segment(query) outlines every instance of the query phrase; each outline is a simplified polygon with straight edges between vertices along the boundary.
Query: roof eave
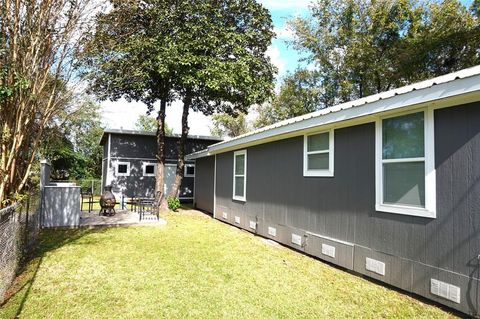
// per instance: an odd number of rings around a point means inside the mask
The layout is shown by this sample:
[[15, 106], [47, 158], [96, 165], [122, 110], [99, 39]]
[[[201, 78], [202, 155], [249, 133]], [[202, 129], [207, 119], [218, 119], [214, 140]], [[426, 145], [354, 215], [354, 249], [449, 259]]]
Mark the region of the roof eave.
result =
[[[214, 144], [208, 147], [208, 154], [212, 155], [270, 141], [274, 138], [279, 139], [283, 139], [287, 135], [296, 132], [298, 136], [303, 131], [340, 122], [349, 121], [391, 111], [398, 111], [402, 109], [409, 109], [423, 106], [429, 103], [434, 103], [442, 101], [454, 105], [462, 103], [462, 96], [464, 102], [474, 95], [473, 100], [480, 100], [480, 74], [468, 77], [454, 80], [449, 82], [438, 84], [434, 84], [427, 88], [413, 90], [407, 93], [395, 95], [390, 97], [343, 109], [336, 107], [324, 110], [324, 114], [314, 114], [309, 118], [303, 117], [297, 121], [293, 120], [291, 123], [270, 128], [266, 130], [260, 130], [256, 133], [252, 134], [248, 134], [235, 139]], [[458, 102], [452, 102], [455, 98]]]

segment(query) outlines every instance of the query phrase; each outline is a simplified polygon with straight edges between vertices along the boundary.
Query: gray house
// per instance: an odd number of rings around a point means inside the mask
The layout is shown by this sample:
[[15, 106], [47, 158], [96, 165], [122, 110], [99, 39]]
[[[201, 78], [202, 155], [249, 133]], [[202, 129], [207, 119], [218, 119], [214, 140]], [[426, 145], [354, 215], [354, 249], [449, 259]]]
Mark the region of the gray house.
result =
[[[104, 147], [104, 154], [102, 164], [102, 188], [110, 184], [113, 188], [113, 192], [118, 200], [122, 197], [154, 197], [155, 192], [156, 157], [157, 145], [155, 133], [150, 132], [126, 130], [106, 129], [103, 134], [100, 144]], [[178, 156], [177, 149], [178, 135], [166, 137], [165, 145], [166, 159], [164, 193], [168, 194], [176, 173], [176, 163]], [[195, 165], [193, 161], [188, 162], [185, 166], [183, 182], [180, 188], [179, 199], [186, 201], [192, 201], [194, 193]], [[209, 145], [221, 141], [219, 138], [207, 136], [189, 136], [186, 145], [186, 153], [193, 152], [205, 149]]]
[[454, 73], [350, 102], [278, 123], [232, 139], [209, 146], [206, 150], [191, 154], [187, 158], [196, 162], [195, 201], [197, 207], [213, 213], [215, 218], [281, 243], [347, 269], [430, 299], [468, 314], [479, 314], [480, 303], [480, 65]]

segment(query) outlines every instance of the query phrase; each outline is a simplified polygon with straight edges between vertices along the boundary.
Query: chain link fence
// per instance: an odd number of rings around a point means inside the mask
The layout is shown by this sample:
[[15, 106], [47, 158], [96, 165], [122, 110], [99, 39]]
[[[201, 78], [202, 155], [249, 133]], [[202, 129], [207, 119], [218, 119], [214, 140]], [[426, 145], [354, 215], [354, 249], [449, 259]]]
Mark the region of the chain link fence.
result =
[[31, 253], [37, 242], [40, 228], [40, 197], [38, 192], [27, 196], [20, 202], [0, 210], [0, 304], [3, 303], [5, 294], [15, 277], [20, 267], [30, 253]]

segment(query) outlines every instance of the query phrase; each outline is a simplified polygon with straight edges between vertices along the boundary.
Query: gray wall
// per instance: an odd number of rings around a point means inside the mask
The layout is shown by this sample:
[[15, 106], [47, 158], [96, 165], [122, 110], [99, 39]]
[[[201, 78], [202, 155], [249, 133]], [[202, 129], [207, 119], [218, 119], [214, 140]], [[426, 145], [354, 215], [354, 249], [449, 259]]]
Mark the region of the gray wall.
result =
[[214, 199], [214, 176], [215, 156], [200, 158], [196, 160], [196, 166], [195, 189], [195, 207], [208, 212], [213, 213]]
[[[145, 161], [154, 163], [156, 157], [157, 145], [155, 136], [150, 136], [126, 134], [119, 134], [111, 133], [111, 138], [110, 155], [113, 163], [115, 161], [130, 162], [131, 168], [130, 176], [115, 176], [112, 185], [116, 194], [121, 192], [128, 197], [138, 196], [143, 197], [149, 197], [154, 196], [155, 181], [155, 177], [151, 177], [143, 176], [142, 163]], [[177, 147], [178, 137], [167, 137], [165, 143], [166, 163], [172, 164], [176, 164], [178, 154]], [[186, 145], [186, 154], [199, 151], [216, 142], [215, 140], [205, 140], [188, 138]], [[180, 189], [179, 197], [184, 198], [193, 198], [194, 192], [194, 177], [184, 177]], [[106, 186], [107, 167], [105, 162], [102, 179]], [[108, 137], [104, 141], [105, 159], [108, 155]], [[195, 163], [192, 161], [186, 161], [186, 163]]]
[[[480, 284], [479, 286], [480, 222], [480, 103], [435, 110], [435, 151], [437, 175], [437, 219], [406, 216], [375, 211], [375, 124], [371, 123], [335, 130], [335, 177], [303, 177], [303, 137], [297, 137], [247, 148], [247, 203], [232, 201], [233, 152], [217, 155], [216, 206], [216, 217], [237, 226], [284, 243], [305, 252], [346, 268], [431, 299], [466, 313], [478, 314]], [[446, 282], [461, 287], [461, 304], [430, 294], [430, 278]], [[385, 275], [380, 275], [365, 269], [365, 257], [373, 258], [385, 263]], [[321, 243], [336, 247], [335, 259], [321, 254]], [[300, 235], [303, 240], [300, 246], [292, 243], [292, 234]], [[196, 201], [210, 200], [203, 193], [196, 191]], [[268, 227], [275, 227], [278, 233], [275, 237], [268, 234]], [[257, 222], [256, 229], [249, 228], [250, 221]], [[205, 178], [197, 166], [197, 178]], [[235, 216], [240, 217], [241, 223], [235, 223]]]
[[[152, 158], [156, 158], [157, 145], [155, 136], [130, 135], [126, 134], [112, 134], [111, 145], [111, 156], [116, 157]], [[206, 140], [194, 139], [188, 138], [186, 145], [186, 154], [188, 154], [199, 151], [216, 142], [215, 140]], [[178, 158], [177, 145], [179, 138], [175, 137], [166, 137], [165, 144], [165, 155], [166, 159], [175, 161]]]

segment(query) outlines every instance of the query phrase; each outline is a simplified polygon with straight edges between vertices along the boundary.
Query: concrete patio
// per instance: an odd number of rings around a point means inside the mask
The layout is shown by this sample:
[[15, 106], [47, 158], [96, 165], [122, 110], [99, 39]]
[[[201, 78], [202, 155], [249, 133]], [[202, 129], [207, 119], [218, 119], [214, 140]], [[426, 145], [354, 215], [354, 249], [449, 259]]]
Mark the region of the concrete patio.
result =
[[161, 218], [157, 219], [157, 217], [153, 215], [146, 215], [140, 222], [138, 213], [128, 210], [117, 210], [115, 215], [111, 216], [107, 216], [99, 215], [97, 211], [93, 211], [89, 213], [88, 211], [81, 211], [80, 220], [80, 227], [112, 226], [146, 225], [150, 225], [152, 226], [159, 225], [164, 225], [168, 222]]

